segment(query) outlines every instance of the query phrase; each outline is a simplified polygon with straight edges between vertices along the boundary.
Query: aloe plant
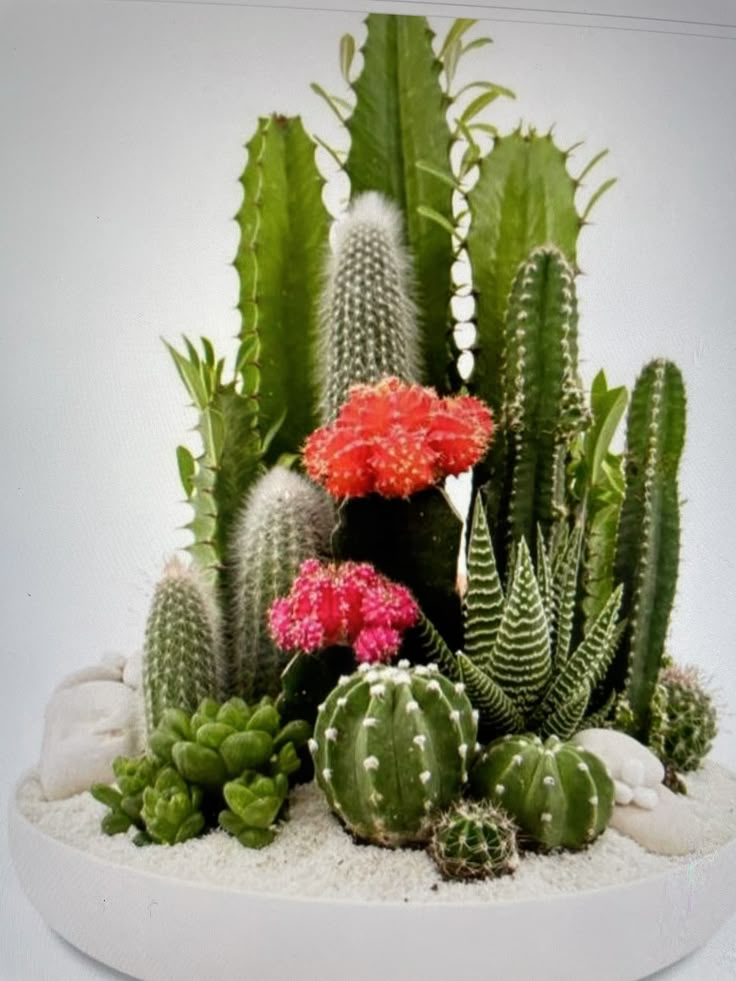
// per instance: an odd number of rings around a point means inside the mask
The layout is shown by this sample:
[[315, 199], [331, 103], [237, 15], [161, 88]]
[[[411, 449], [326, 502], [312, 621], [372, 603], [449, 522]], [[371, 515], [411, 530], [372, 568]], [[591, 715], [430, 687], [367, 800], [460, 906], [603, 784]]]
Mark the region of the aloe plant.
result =
[[563, 524], [547, 548], [539, 538], [536, 576], [525, 539], [518, 540], [510, 583], [505, 594], [500, 581], [482, 501], [475, 503], [468, 559], [468, 584], [464, 602], [464, 649], [454, 655], [427, 620], [423, 625], [424, 647], [447, 675], [462, 682], [486, 729], [496, 734], [533, 731], [566, 739], [573, 735], [585, 719], [594, 689], [601, 680], [614, 656], [621, 589], [615, 591], [585, 638], [573, 646], [573, 624], [580, 555], [580, 534], [567, 534]]

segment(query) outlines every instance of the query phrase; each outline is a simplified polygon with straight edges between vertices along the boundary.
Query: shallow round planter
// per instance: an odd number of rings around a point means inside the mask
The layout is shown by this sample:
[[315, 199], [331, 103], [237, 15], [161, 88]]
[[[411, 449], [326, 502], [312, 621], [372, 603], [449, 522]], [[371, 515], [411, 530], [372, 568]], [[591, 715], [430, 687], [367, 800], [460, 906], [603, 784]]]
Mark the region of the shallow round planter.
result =
[[623, 981], [642, 978], [674, 962], [706, 942], [736, 909], [736, 838], [706, 855], [661, 874], [622, 885], [531, 900], [495, 903], [358, 902], [278, 897], [170, 878], [106, 861], [51, 837], [25, 817], [14, 798], [10, 805], [9, 834], [12, 855], [23, 889], [49, 926], [81, 951], [118, 970], [147, 981], [213, 981], [249, 976], [268, 981], [303, 978], [307, 981], [402, 981], [419, 977], [423, 981], [519, 979]]

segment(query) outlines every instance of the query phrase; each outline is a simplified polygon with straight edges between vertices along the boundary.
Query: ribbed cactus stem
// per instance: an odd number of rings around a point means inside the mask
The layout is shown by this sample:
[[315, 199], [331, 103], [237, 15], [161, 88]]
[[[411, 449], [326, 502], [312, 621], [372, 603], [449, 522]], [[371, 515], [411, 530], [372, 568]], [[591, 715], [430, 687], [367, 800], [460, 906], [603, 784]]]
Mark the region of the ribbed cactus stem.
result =
[[454, 683], [440, 674], [435, 665], [412, 667], [404, 660], [395, 667], [363, 665], [357, 674], [343, 677], [320, 709], [311, 745], [316, 777], [332, 809], [358, 838], [389, 847], [427, 840], [431, 833], [434, 812], [448, 807], [459, 795], [475, 752], [477, 721], [461, 683]]
[[204, 697], [218, 697], [221, 685], [222, 657], [219, 617], [213, 595], [195, 568], [185, 565], [176, 557], [169, 561], [156, 588], [146, 628], [142, 668], [147, 727], [150, 734], [160, 721], [165, 708], [179, 708], [191, 712]]
[[267, 617], [270, 606], [277, 597], [287, 594], [301, 564], [305, 559], [327, 556], [335, 520], [334, 506], [328, 495], [305, 478], [283, 467], [275, 467], [254, 484], [236, 523], [230, 551], [232, 570], [232, 640], [234, 657], [227, 674], [227, 691], [249, 701], [265, 695], [275, 695], [279, 692], [281, 672], [292, 655], [279, 649], [270, 636]]
[[644, 368], [633, 391], [628, 420], [625, 475], [626, 487], [621, 513], [614, 575], [624, 586], [622, 615], [627, 618], [627, 627], [620, 652], [614, 665], [614, 682], [619, 688], [623, 682], [633, 717], [634, 733], [645, 738], [648, 729], [650, 708], [662, 660], [667, 631], [676, 588], [680, 531], [679, 497], [677, 475], [685, 434], [685, 392], [681, 373], [675, 365], [665, 360], [655, 360]]
[[564, 486], [566, 457], [571, 442], [585, 425], [587, 415], [577, 367], [577, 309], [573, 269], [559, 250], [551, 245], [533, 249], [518, 271], [510, 294], [505, 325], [502, 424], [506, 432], [508, 502], [505, 523], [506, 545], [525, 537], [531, 548], [538, 526], [546, 533], [554, 521], [566, 515]]
[[346, 218], [337, 226], [333, 253], [329, 261], [326, 286], [321, 300], [320, 339], [321, 355], [319, 359], [322, 421], [326, 423], [334, 421], [353, 384], [374, 382], [385, 376], [395, 376], [406, 382], [419, 381], [419, 358], [415, 310], [410, 294], [410, 264], [403, 240], [401, 215], [396, 206], [376, 192], [369, 192], [356, 197]]

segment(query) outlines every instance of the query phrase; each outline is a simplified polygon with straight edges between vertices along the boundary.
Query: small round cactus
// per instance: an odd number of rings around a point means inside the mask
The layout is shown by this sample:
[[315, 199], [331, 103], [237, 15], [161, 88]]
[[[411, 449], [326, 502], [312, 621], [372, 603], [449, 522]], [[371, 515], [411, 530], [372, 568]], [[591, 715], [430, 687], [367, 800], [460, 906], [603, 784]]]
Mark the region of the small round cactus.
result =
[[486, 802], [475, 802], [461, 801], [441, 816], [435, 826], [428, 850], [444, 879], [471, 880], [495, 877], [514, 872], [520, 863], [516, 843], [516, 829], [512, 820], [500, 809]]
[[436, 812], [448, 807], [459, 795], [475, 751], [478, 720], [461, 683], [454, 683], [440, 674], [435, 665], [410, 667], [408, 661], [400, 661], [396, 667], [364, 665], [352, 676], [344, 676], [320, 708], [311, 746], [317, 779], [332, 809], [358, 839], [390, 847], [425, 841], [430, 837]]
[[586, 847], [605, 829], [613, 812], [614, 800], [614, 784], [603, 762], [595, 755], [572, 742], [564, 742], [552, 735], [544, 743], [537, 735], [504, 736], [491, 743], [482, 754], [471, 772], [471, 788], [476, 797], [489, 800], [503, 807], [518, 825], [522, 837], [545, 850], [560, 848], [576, 849]]
[[[660, 730], [658, 744], [665, 765], [677, 771], [686, 772], [698, 769], [711, 748], [717, 732], [717, 713], [711, 696], [704, 688], [700, 672], [695, 667], [670, 665], [660, 674], [658, 687], [661, 695], [661, 709], [658, 726]], [[653, 732], [650, 736], [650, 742], [658, 737]]]

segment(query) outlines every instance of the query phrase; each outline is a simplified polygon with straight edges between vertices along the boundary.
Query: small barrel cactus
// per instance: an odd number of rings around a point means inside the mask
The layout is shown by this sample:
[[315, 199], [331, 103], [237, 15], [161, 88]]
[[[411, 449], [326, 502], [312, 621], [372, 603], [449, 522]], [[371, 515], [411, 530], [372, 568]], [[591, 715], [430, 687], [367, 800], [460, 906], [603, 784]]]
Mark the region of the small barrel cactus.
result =
[[202, 801], [203, 793], [201, 787], [189, 785], [173, 767], [166, 767], [161, 770], [152, 786], [147, 786], [143, 792], [142, 816], [145, 822], [147, 832], [154, 841], [161, 844], [178, 844], [200, 834], [204, 829], [206, 821], [200, 809]]
[[699, 670], [692, 666], [669, 665], [660, 673], [657, 689], [658, 716], [653, 718], [649, 741], [662, 757], [665, 766], [682, 773], [698, 769], [711, 748], [717, 732], [717, 713], [711, 695], [705, 690]]
[[320, 708], [311, 745], [317, 779], [332, 809], [358, 839], [390, 847], [428, 840], [436, 811], [447, 808], [459, 794], [475, 751], [477, 719], [461, 683], [454, 683], [440, 674], [435, 665], [410, 667], [408, 661], [400, 661], [397, 667], [362, 665], [356, 674], [344, 676]]
[[265, 695], [276, 696], [280, 689], [280, 674], [292, 656], [279, 648], [270, 635], [268, 624], [268, 610], [275, 599], [288, 592], [301, 564], [308, 559], [327, 555], [335, 519], [333, 502], [324, 491], [299, 474], [277, 465], [255, 483], [236, 522], [230, 546], [232, 612], [231, 625], [233, 658], [228, 666], [225, 688], [227, 692], [251, 700]]
[[218, 696], [221, 653], [218, 615], [214, 599], [194, 568], [185, 565], [177, 558], [173, 558], [165, 567], [163, 576], [156, 588], [146, 628], [142, 667], [143, 688], [145, 700], [146, 718], [149, 735], [159, 723], [165, 709], [170, 707], [193, 711], [204, 697]]
[[571, 742], [564, 742], [552, 735], [544, 743], [539, 737], [530, 735], [509, 735], [493, 741], [482, 753], [471, 773], [471, 788], [476, 797], [489, 800], [503, 807], [517, 824], [523, 837], [545, 850], [557, 848], [579, 849], [588, 845], [605, 829], [612, 815], [614, 803], [614, 784], [603, 762], [596, 756]]
[[470, 880], [494, 877], [514, 872], [520, 862], [516, 845], [516, 829], [512, 820], [499, 808], [485, 802], [473, 802], [461, 801], [441, 816], [435, 826], [429, 848], [429, 852], [443, 877], [447, 879]]

